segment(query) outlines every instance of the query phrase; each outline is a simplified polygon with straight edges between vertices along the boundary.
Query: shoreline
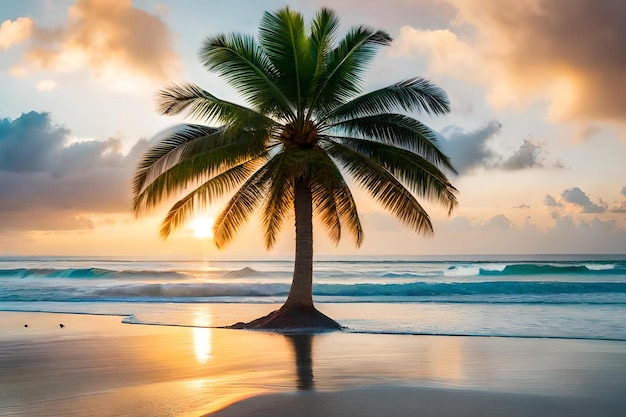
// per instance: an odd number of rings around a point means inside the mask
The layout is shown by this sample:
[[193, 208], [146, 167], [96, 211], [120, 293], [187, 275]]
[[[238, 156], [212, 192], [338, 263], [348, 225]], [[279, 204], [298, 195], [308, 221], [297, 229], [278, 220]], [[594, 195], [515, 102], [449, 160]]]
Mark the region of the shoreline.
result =
[[[338, 322], [344, 329], [341, 333], [380, 335], [507, 338], [522, 339], [587, 340], [626, 342], [626, 323], [623, 318], [626, 313], [626, 304], [612, 305], [610, 315], [600, 306], [590, 305], [575, 309], [559, 304], [552, 305], [486, 304], [476, 308], [474, 304], [440, 303], [395, 303], [373, 302], [364, 303], [316, 302], [318, 309]], [[35, 304], [47, 306], [30, 310], [29, 303], [9, 301], [1, 312], [23, 312], [59, 314], [76, 314], [114, 316], [122, 318], [124, 323], [129, 324], [218, 329], [227, 327], [239, 322], [246, 322], [259, 318], [280, 307], [281, 303], [239, 303], [217, 302], [204, 303], [94, 302], [40, 302]]]
[[[366, 335], [396, 336], [449, 337], [486, 338], [519, 339], [566, 340], [579, 341], [618, 342], [626, 342], [626, 339], [612, 338], [569, 336], [548, 336], [485, 334], [462, 334], [448, 333], [404, 332], [364, 331], [352, 329], [348, 327], [342, 327], [341, 329], [333, 330], [322, 329], [317, 332], [301, 332], [307, 334], [319, 335], [336, 332], [345, 334]], [[7, 313], [25, 313], [61, 315], [72, 315], [117, 317], [121, 319], [121, 323], [126, 325], [167, 327], [211, 329], [221, 329], [250, 331], [268, 334], [288, 335], [302, 333], [300, 332], [286, 332], [258, 329], [249, 329], [232, 327], [239, 323], [210, 326], [186, 324], [142, 322], [128, 320], [136, 316], [133, 313], [125, 314], [86, 312], [52, 311], [44, 310], [7, 310], [0, 309], [0, 314]], [[324, 303], [315, 303], [318, 305], [324, 305]]]
[[[81, 416], [178, 416], [291, 415], [287, 412], [317, 404], [317, 415], [340, 416], [356, 415], [371, 416], [396, 410], [399, 415], [467, 415], [466, 410], [498, 409], [499, 415], [528, 416], [541, 415], [539, 406], [555, 411], [544, 415], [611, 416], [626, 408], [623, 389], [626, 384], [626, 342], [605, 340], [365, 334], [336, 332], [313, 335], [284, 335], [262, 332], [196, 327], [124, 324], [122, 315], [103, 315], [0, 311], [0, 415]], [[262, 414], [263, 408], [276, 410], [271, 414]], [[507, 403], [510, 414], [502, 414]]]

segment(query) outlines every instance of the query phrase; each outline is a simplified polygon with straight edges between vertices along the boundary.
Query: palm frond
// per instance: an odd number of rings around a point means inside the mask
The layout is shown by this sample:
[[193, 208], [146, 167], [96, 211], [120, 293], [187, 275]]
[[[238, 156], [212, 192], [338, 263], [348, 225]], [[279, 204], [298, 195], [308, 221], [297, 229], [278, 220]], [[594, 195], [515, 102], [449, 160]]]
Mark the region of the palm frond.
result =
[[315, 215], [326, 229], [331, 240], [338, 243], [341, 238], [343, 225], [347, 227], [354, 239], [357, 247], [361, 245], [363, 238], [363, 232], [353, 196], [339, 169], [324, 151], [318, 152], [317, 160], [311, 164], [313, 168], [308, 179], [311, 188]]
[[264, 165], [249, 177], [246, 181], [235, 193], [218, 216], [214, 224], [213, 231], [214, 237], [213, 239], [216, 246], [221, 249], [229, 243], [252, 215], [264, 198], [268, 189], [269, 179], [267, 176], [267, 165]]
[[[399, 114], [380, 114], [341, 121], [327, 126], [325, 130], [344, 132], [348, 135], [374, 140], [405, 148], [416, 152], [434, 164], [456, 173], [448, 156], [443, 153], [435, 144], [437, 138], [435, 133], [431, 128], [411, 117]], [[340, 135], [332, 135], [340, 139]]]
[[329, 120], [335, 122], [358, 117], [375, 115], [383, 113], [393, 113], [399, 110], [408, 112], [417, 111], [422, 111], [428, 114], [442, 115], [450, 111], [450, 105], [447, 95], [444, 90], [423, 78], [412, 78], [362, 95], [332, 110], [329, 114], [320, 116], [320, 120]]
[[165, 132], [162, 140], [155, 146], [147, 151], [136, 172], [133, 188], [133, 211], [138, 215], [143, 208], [148, 209], [158, 205], [167, 195], [182, 191], [190, 184], [207, 179], [242, 162], [265, 154], [266, 132], [241, 132], [236, 128], [216, 130], [200, 125], [191, 125], [187, 124], [178, 126]]
[[283, 172], [278, 172], [272, 176], [272, 185], [265, 200], [262, 219], [263, 223], [263, 230], [265, 238], [265, 247], [271, 249], [274, 245], [284, 221], [288, 214], [293, 210], [294, 194], [294, 186], [293, 177]]
[[244, 181], [259, 168], [263, 161], [263, 158], [256, 158], [235, 166], [220, 174], [212, 178], [189, 193], [183, 198], [174, 204], [162, 222], [160, 233], [164, 239], [168, 237], [172, 231], [177, 229], [184, 224], [193, 213], [198, 204], [201, 208], [205, 208], [210, 204], [220, 197], [231, 190]]
[[288, 6], [275, 13], [265, 12], [259, 26], [259, 42], [275, 71], [275, 84], [290, 101], [295, 105], [299, 119], [302, 119], [302, 112], [304, 101], [304, 96], [313, 77], [315, 70], [309, 51], [309, 42], [303, 17], [300, 13], [292, 11]]
[[173, 84], [157, 92], [157, 101], [158, 111], [164, 115], [176, 115], [185, 112], [188, 117], [202, 120], [207, 123], [216, 123], [222, 125], [233, 125], [238, 124], [247, 126], [268, 127], [277, 123], [267, 116], [252, 109], [227, 101], [218, 98], [202, 89], [194, 83], [182, 83], [180, 84]]
[[[310, 34], [310, 53], [313, 58], [316, 70], [315, 75], [316, 80], [320, 80], [325, 73], [329, 53], [333, 46], [335, 39], [335, 35], [339, 26], [339, 20], [335, 13], [331, 10], [326, 8], [321, 8], [317, 13], [311, 25]], [[317, 81], [314, 86], [317, 90]]]
[[314, 216], [319, 219], [326, 230], [330, 239], [337, 245], [341, 239], [341, 220], [338, 211], [334, 193], [332, 188], [326, 187], [323, 184], [315, 182], [310, 182], [310, 186], [313, 202]]
[[355, 151], [344, 145], [329, 141], [324, 146], [331, 156], [340, 162], [347, 171], [372, 197], [404, 223], [416, 232], [429, 235], [433, 233], [432, 223], [428, 214], [412, 194], [385, 168], [361, 153]]
[[364, 238], [364, 233], [357, 210], [357, 206], [351, 191], [346, 182], [342, 178], [342, 187], [335, 188], [335, 200], [338, 213], [343, 225], [346, 226], [353, 236], [356, 247], [360, 247]]
[[358, 27], [349, 31], [342, 41], [328, 54], [327, 68], [326, 73], [318, 87], [318, 91], [311, 103], [311, 109], [319, 110], [333, 108], [349, 100], [361, 92], [361, 76], [369, 62], [375, 55], [376, 47], [390, 45], [391, 37], [383, 31], [377, 31], [364, 27]]
[[315, 168], [315, 155], [308, 150], [295, 147], [288, 147], [281, 150], [272, 157], [271, 161], [266, 164], [268, 180], [272, 183], [264, 204], [262, 218], [266, 247], [272, 248], [285, 218], [293, 208], [296, 178], [308, 179], [311, 174], [310, 170]]
[[261, 113], [272, 114], [284, 119], [294, 119], [293, 104], [275, 83], [276, 71], [266, 55], [251, 36], [236, 34], [227, 35], [221, 34], [206, 39], [200, 52], [200, 61], [211, 71], [215, 71], [231, 85], [250, 103]]
[[362, 154], [383, 167], [407, 186], [411, 191], [419, 196], [447, 207], [449, 215], [454, 209], [458, 203], [455, 193], [458, 191], [452, 186], [445, 174], [437, 167], [421, 156], [408, 150], [377, 142], [355, 138], [342, 138], [341, 143], [357, 152]]
[[[180, 161], [176, 155], [178, 149], [188, 143], [196, 141], [220, 133], [221, 129], [201, 125], [189, 124], [175, 126], [162, 132], [153, 139], [157, 144], [150, 148], [143, 156], [138, 165], [133, 181], [133, 193], [135, 200], [139, 194], [143, 191], [150, 178], [159, 176], [151, 173], [158, 172], [159, 174], [166, 168], [174, 165]], [[133, 204], [133, 211], [137, 210], [137, 204]]]

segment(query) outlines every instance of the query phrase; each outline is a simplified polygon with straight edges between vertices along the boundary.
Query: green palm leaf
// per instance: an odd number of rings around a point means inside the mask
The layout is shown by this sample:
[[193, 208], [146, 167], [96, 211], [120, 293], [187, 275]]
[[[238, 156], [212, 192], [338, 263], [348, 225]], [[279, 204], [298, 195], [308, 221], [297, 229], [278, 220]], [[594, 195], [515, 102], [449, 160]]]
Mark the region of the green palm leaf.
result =
[[334, 109], [329, 114], [319, 117], [323, 120], [328, 120], [336, 122], [363, 116], [369, 116], [384, 113], [391, 113], [401, 110], [409, 112], [416, 111], [422, 111], [428, 114], [442, 115], [450, 111], [450, 105], [447, 95], [441, 88], [422, 78], [412, 78], [362, 95]]
[[246, 181], [235, 193], [218, 216], [214, 224], [213, 230], [215, 243], [218, 248], [222, 248], [230, 242], [241, 228], [247, 222], [264, 198], [269, 185], [267, 175], [267, 166], [266, 164], [249, 177]]
[[211, 71], [215, 71], [220, 75], [230, 84], [250, 103], [261, 113], [275, 115], [280, 118], [287, 119], [294, 119], [293, 105], [283, 91], [276, 85], [275, 80], [278, 75], [265, 53], [256, 43], [253, 37], [238, 34], [222, 35], [206, 38], [200, 53], [201, 62]]
[[148, 209], [154, 207], [170, 194], [182, 191], [191, 184], [205, 180], [246, 160], [266, 154], [266, 132], [242, 132], [237, 128], [218, 130], [199, 125], [184, 124], [175, 127], [163, 133], [163, 139], [146, 153], [135, 175], [133, 191], [133, 211], [138, 214], [143, 208]]
[[[347, 120], [326, 126], [325, 130], [330, 131], [344, 132], [348, 135], [377, 140], [381, 142], [415, 151], [436, 165], [455, 172], [450, 160], [435, 144], [437, 139], [434, 131], [422, 123], [408, 116], [397, 114], [377, 114], [379, 115], [366, 116]], [[338, 135], [333, 135], [339, 139]]]
[[213, 128], [208, 126], [187, 124], [183, 125], [175, 126], [163, 132], [154, 139], [157, 143], [145, 153], [142, 159], [139, 163], [133, 181], [133, 193], [135, 197], [133, 205], [133, 211], [137, 212], [140, 205], [140, 194], [144, 191], [145, 187], [164, 171], [164, 166], [171, 166], [173, 161], [179, 162], [178, 158], [172, 156], [180, 146], [193, 141], [211, 136], [221, 131], [219, 128]]
[[342, 138], [342, 144], [362, 154], [373, 161], [379, 164], [410, 188], [412, 192], [420, 196], [436, 202], [448, 208], [450, 214], [458, 204], [455, 193], [457, 192], [443, 172], [424, 158], [417, 154], [410, 151], [386, 144], [372, 141], [354, 138]]
[[363, 231], [359, 218], [355, 201], [339, 169], [326, 152], [321, 149], [317, 154], [317, 160], [311, 163], [313, 168], [309, 178], [313, 199], [314, 212], [328, 232], [329, 236], [333, 242], [340, 243], [342, 226], [346, 226], [353, 236], [357, 247], [361, 245], [363, 238]]
[[343, 166], [366, 191], [386, 209], [393, 213], [398, 219], [418, 233], [429, 234], [433, 233], [432, 223], [428, 214], [415, 198], [389, 171], [366, 156], [343, 145], [329, 141], [326, 145], [326, 149], [331, 156], [339, 161]]
[[[275, 13], [264, 12], [259, 28], [259, 42], [272, 65], [275, 70], [276, 77], [274, 81], [276, 85], [282, 92], [300, 112], [303, 108], [304, 100], [303, 95], [307, 92], [302, 89], [309, 84], [316, 70], [309, 52], [309, 40], [307, 36], [305, 23], [302, 15], [286, 7]], [[298, 119], [302, 119], [303, 115], [298, 113]]]
[[[329, 52], [333, 49], [333, 44], [335, 40], [335, 35], [338, 29], [339, 21], [334, 12], [323, 7], [316, 15], [311, 25], [310, 42], [310, 54], [313, 60], [313, 64], [315, 68], [314, 78], [310, 84], [305, 101], [308, 106], [316, 93], [323, 84], [325, 78]], [[311, 117], [312, 105], [307, 116], [307, 120]]]
[[162, 223], [160, 233], [163, 238], [167, 238], [172, 231], [182, 226], [194, 212], [198, 204], [201, 208], [205, 208], [211, 203], [231, 190], [247, 179], [262, 163], [263, 158], [259, 158], [247, 161], [228, 170], [212, 178], [189, 193], [175, 204], [171, 208]]
[[262, 212], [262, 218], [265, 240], [265, 244], [268, 249], [272, 248], [275, 242], [284, 220], [288, 213], [293, 209], [294, 193], [295, 174], [294, 169], [297, 169], [290, 160], [290, 156], [284, 152], [280, 152], [266, 165], [268, 181], [271, 177], [271, 186], [268, 194], [264, 202], [264, 206]]
[[190, 117], [203, 120], [208, 123], [215, 122], [221, 125], [229, 125], [238, 124], [246, 126], [255, 126], [259, 129], [268, 128], [276, 124], [274, 120], [264, 114], [228, 101], [221, 100], [192, 83], [173, 84], [157, 93], [158, 112], [165, 115], [177, 115], [184, 112]]
[[389, 45], [391, 41], [390, 35], [382, 31], [376, 31], [363, 27], [351, 29], [343, 40], [328, 55], [326, 72], [318, 87], [318, 92], [311, 103], [311, 111], [315, 110], [330, 109], [342, 104], [361, 92], [361, 76], [370, 60], [374, 57], [377, 46]]

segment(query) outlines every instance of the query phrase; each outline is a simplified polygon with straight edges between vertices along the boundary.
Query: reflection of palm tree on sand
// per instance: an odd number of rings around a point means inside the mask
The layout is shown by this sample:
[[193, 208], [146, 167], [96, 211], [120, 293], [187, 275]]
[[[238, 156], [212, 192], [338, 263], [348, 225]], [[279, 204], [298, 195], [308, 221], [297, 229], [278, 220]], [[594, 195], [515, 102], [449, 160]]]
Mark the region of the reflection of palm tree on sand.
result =
[[290, 334], [285, 336], [290, 341], [294, 351], [295, 359], [297, 382], [297, 386], [299, 390], [310, 390], [314, 388], [314, 386], [312, 352], [313, 336], [312, 334]]
[[266, 247], [271, 249], [285, 219], [294, 212], [296, 235], [295, 264], [291, 289], [285, 304], [278, 310], [260, 319], [236, 326], [250, 328], [340, 328], [338, 324], [314, 308], [312, 296], [313, 241], [312, 218], [314, 214], [334, 242], [338, 242], [346, 229], [359, 247], [363, 239], [363, 231], [353, 196], [344, 177], [348, 175], [381, 205], [418, 233], [433, 233], [430, 218], [415, 196], [432, 200], [452, 211], [457, 203], [454, 189], [442, 169], [453, 170], [449, 160], [434, 143], [435, 135], [433, 130], [405, 113], [418, 111], [438, 115], [449, 112], [449, 105], [445, 92], [425, 79], [410, 79], [364, 94], [361, 89], [361, 75], [378, 47], [390, 44], [391, 38], [384, 32], [362, 27], [353, 28], [339, 41], [334, 40], [339, 21], [333, 12], [325, 9], [319, 11], [307, 29], [301, 14], [286, 8], [274, 13], [265, 12], [260, 24], [258, 40], [250, 36], [237, 34], [211, 36], [205, 40], [200, 55], [203, 64], [229, 82], [250, 103], [250, 108], [222, 100], [190, 83], [170, 86], [159, 93], [160, 112], [167, 115], [185, 114], [219, 126], [181, 124], [163, 133], [160, 141], [144, 155], [135, 175], [133, 211], [137, 214], [155, 207], [170, 195], [194, 189], [172, 206], [162, 224], [161, 233], [164, 238], [184, 223], [198, 206], [203, 207], [230, 192], [235, 192], [214, 224], [214, 240], [219, 249], [227, 245], [260, 205]]

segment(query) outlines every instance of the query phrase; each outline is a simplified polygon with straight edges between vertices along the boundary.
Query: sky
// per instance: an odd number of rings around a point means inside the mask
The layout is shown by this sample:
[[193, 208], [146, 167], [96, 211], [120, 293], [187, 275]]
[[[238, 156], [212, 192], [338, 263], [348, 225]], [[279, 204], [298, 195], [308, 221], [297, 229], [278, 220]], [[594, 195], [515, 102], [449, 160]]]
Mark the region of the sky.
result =
[[[433, 237], [420, 236], [408, 230], [361, 191], [354, 191], [365, 232], [364, 244], [358, 250], [348, 238], [335, 246], [320, 228], [315, 235], [316, 255], [586, 254], [626, 254], [626, 58], [626, 3], [619, 0], [420, 0], [249, 1], [237, 0], [23, 0], [0, 3], [0, 256], [114, 256], [209, 259], [293, 257], [294, 235], [289, 221], [272, 252], [266, 251], [256, 217], [225, 250], [219, 251], [193, 220], [165, 240], [159, 238], [159, 224], [169, 208], [167, 204], [137, 218], [130, 212], [131, 182], [138, 161], [160, 131], [181, 122], [199, 121], [159, 115], [156, 110], [156, 92], [174, 82], [190, 81], [221, 98], [243, 103], [230, 86], [202, 67], [197, 54], [206, 36], [234, 32], [254, 35], [263, 12], [291, 6], [310, 20], [320, 7], [331, 7], [340, 17], [343, 32], [359, 24], [386, 31], [394, 40], [391, 46], [381, 49], [364, 77], [366, 91], [422, 75], [446, 90], [453, 106], [450, 114], [434, 118], [419, 114], [414, 115], [437, 131], [439, 145], [450, 157], [459, 174], [450, 178], [458, 191], [459, 206], [449, 217], [442, 207], [426, 204], [436, 230]], [[225, 200], [196, 216], [209, 226]]]

